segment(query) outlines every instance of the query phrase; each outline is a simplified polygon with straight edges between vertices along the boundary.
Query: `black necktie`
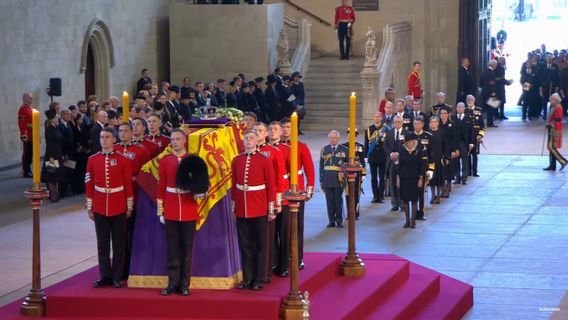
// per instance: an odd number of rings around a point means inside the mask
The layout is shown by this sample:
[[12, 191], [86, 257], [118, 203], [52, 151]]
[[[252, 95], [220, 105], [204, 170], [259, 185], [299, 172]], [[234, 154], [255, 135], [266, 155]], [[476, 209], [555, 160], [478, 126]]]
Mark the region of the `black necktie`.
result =
[[398, 141], [399, 139], [399, 130], [396, 130], [396, 136], [395, 140]]
[[415, 112], [415, 118], [419, 117], [418, 116], [418, 112]]

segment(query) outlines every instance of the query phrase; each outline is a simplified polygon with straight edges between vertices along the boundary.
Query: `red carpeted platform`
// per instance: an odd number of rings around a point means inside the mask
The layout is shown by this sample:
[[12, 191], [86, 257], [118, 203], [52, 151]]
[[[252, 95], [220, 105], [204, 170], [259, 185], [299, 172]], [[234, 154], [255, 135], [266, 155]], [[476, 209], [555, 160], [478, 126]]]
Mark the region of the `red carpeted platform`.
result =
[[[312, 319], [461, 319], [473, 305], [473, 288], [469, 285], [435, 272], [394, 255], [362, 255], [366, 266], [366, 275], [361, 278], [346, 278], [338, 275], [339, 264], [344, 254], [330, 253], [306, 253], [305, 258], [306, 269], [300, 272], [300, 290], [310, 292], [310, 315]], [[258, 292], [234, 290], [223, 291], [207, 290], [193, 290], [190, 297], [171, 296], [163, 298], [156, 289], [115, 289], [111, 288], [93, 289], [89, 284], [98, 277], [97, 269], [93, 268], [45, 289], [47, 296], [47, 317], [51, 319], [88, 317], [92, 319], [99, 318], [125, 319], [144, 318], [225, 319], [277, 319], [280, 305], [289, 288], [289, 279], [274, 277], [272, 283], [266, 285], [264, 290]], [[18, 319], [19, 301], [0, 308], [0, 319]]]

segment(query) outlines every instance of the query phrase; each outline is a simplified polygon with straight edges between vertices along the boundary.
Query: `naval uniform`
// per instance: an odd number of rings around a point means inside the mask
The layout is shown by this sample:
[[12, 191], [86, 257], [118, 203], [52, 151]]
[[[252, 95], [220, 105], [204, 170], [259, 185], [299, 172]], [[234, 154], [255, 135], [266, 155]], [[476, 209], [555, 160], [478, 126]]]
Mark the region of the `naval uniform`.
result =
[[339, 173], [342, 172], [342, 167], [347, 161], [348, 153], [348, 149], [344, 146], [340, 144], [333, 146], [331, 144], [322, 148], [320, 155], [320, 164], [319, 168], [320, 178], [320, 184], [326, 196], [327, 209], [328, 213], [329, 225], [331, 227], [333, 226], [342, 227], [342, 211], [343, 205], [342, 196], [344, 184], [344, 179], [340, 180]]
[[189, 155], [185, 153], [179, 156], [172, 153], [159, 160], [159, 181], [156, 198], [157, 206], [157, 215], [164, 216], [167, 242], [167, 258], [168, 280], [168, 288], [180, 291], [189, 287], [190, 282], [195, 228], [198, 217], [197, 204], [192, 193], [188, 191], [178, 189], [176, 186], [176, 178], [179, 162]]
[[[126, 234], [126, 212], [133, 210], [133, 192], [131, 167], [127, 158], [113, 151], [106, 153], [101, 151], [89, 157], [85, 177], [86, 209], [93, 213], [97, 238], [97, 246], [100, 277], [103, 282], [119, 282], [123, 273], [123, 263]], [[110, 253], [111, 237], [113, 257], [111, 268]]]
[[[362, 190], [362, 184], [363, 180], [366, 175], [365, 154], [365, 149], [364, 145], [356, 141], [355, 158], [355, 163], [360, 167], [362, 167], [362, 171], [356, 173], [355, 182], [355, 216], [357, 220], [359, 218], [360, 208], [360, 198]], [[345, 190], [345, 199], [348, 207], [349, 200], [348, 187], [346, 183]], [[349, 141], [342, 144], [344, 146], [349, 150]]]
[[381, 126], [372, 125], [367, 128], [365, 136], [365, 150], [371, 175], [371, 186], [373, 194], [373, 202], [383, 202], [385, 187], [385, 173], [387, 158], [384, 148], [384, 139], [387, 128], [387, 124], [383, 122]]
[[252, 285], [262, 287], [266, 277], [267, 251], [267, 214], [274, 214], [276, 195], [276, 188], [273, 165], [268, 158], [257, 151], [250, 153], [241, 153], [232, 160], [232, 185], [231, 190], [232, 210], [237, 218], [237, 227], [239, 246], [244, 280], [242, 284], [243, 289]]
[[473, 133], [474, 141], [474, 148], [470, 151], [469, 168], [470, 168], [469, 173], [470, 176], [478, 176], [478, 155], [480, 152], [480, 148], [481, 140], [484, 136], [484, 130], [483, 111], [480, 107], [473, 106], [466, 108], [465, 112], [472, 120]]
[[421, 152], [421, 158], [423, 163], [421, 167], [423, 170], [421, 171], [422, 181], [423, 181], [422, 186], [418, 188], [417, 219], [423, 220], [424, 216], [425, 198], [426, 182], [427, 184], [426, 172], [429, 170], [433, 172], [435, 168], [435, 164], [431, 158], [430, 145], [430, 139], [432, 135], [431, 133], [423, 130], [421, 133], [415, 132], [418, 138], [418, 144], [420, 148]]

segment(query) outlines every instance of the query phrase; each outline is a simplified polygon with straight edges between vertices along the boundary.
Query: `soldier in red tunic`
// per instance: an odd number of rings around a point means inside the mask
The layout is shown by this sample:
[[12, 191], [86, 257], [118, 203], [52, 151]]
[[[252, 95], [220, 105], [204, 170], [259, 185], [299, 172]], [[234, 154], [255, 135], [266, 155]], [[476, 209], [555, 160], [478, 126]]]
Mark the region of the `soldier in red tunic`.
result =
[[[282, 202], [282, 210], [276, 219], [275, 232], [275, 266], [274, 270], [275, 274], [281, 277], [287, 277], [290, 257], [290, 215], [288, 202], [284, 200]], [[282, 127], [281, 123], [277, 121], [274, 121], [270, 123], [268, 128], [270, 145], [277, 149], [281, 154], [285, 164], [284, 176], [285, 190], [290, 189], [289, 172], [290, 148], [288, 145], [281, 143]]]
[[[259, 137], [258, 146], [258, 151], [270, 159], [275, 173], [276, 195], [275, 212], [280, 213], [282, 209], [282, 198], [283, 194], [286, 190], [287, 183], [287, 169], [280, 150], [272, 146], [267, 142], [268, 128], [266, 124], [261, 122], [256, 122], [255, 129]], [[265, 282], [271, 282], [272, 271], [275, 251], [275, 222], [269, 215], [268, 228], [268, 241], [267, 245], [268, 249], [268, 256], [266, 268], [266, 277]]]
[[33, 99], [30, 93], [24, 93], [22, 97], [23, 103], [19, 109], [18, 114], [18, 123], [20, 134], [20, 140], [22, 141], [23, 151], [21, 160], [22, 164], [22, 171], [23, 177], [30, 178], [32, 177], [31, 168], [33, 148], [32, 135], [32, 109], [31, 105], [33, 101]]
[[197, 204], [194, 198], [194, 194], [189, 191], [179, 189], [176, 184], [177, 173], [180, 162], [188, 156], [185, 148], [186, 136], [180, 129], [174, 129], [171, 135], [171, 144], [174, 152], [159, 160], [159, 185], [157, 191], [157, 212], [161, 222], [165, 224], [168, 247], [167, 254], [168, 286], [161, 291], [161, 295], [169, 295], [176, 291], [181, 295], [190, 295], [189, 288], [191, 271], [194, 233], [198, 217]]
[[551, 95], [549, 100], [550, 104], [550, 109], [547, 120], [548, 142], [547, 147], [549, 151], [549, 166], [543, 169], [547, 171], [556, 171], [556, 160], [561, 164], [560, 172], [564, 169], [568, 162], [557, 150], [562, 147], [562, 132], [563, 110], [561, 103], [561, 99], [559, 94], [555, 93]]
[[[313, 159], [309, 147], [304, 143], [298, 140], [298, 190], [306, 193], [308, 201], [312, 197], [314, 189], [315, 177], [315, 172]], [[304, 221], [305, 203], [301, 202], [298, 212], [298, 258], [300, 270], [304, 268], [303, 256], [304, 232]], [[289, 146], [290, 144], [291, 130], [291, 123], [289, 118], [285, 118], [281, 120], [282, 126], [282, 139], [283, 143]]]
[[149, 116], [147, 120], [148, 127], [149, 133], [143, 138], [156, 144], [158, 148], [157, 153], [151, 154], [150, 155], [152, 159], [164, 151], [164, 149], [170, 144], [170, 140], [167, 136], [160, 134], [161, 119], [161, 115], [153, 113]]
[[420, 71], [421, 63], [418, 61], [414, 61], [413, 64], [412, 70], [409, 75], [408, 78], [408, 94], [413, 96], [412, 97], [416, 100], [420, 100], [422, 97], [421, 78]]
[[354, 8], [348, 5], [348, 0], [342, 0], [342, 5], [335, 9], [335, 13], [334, 26], [338, 33], [340, 54], [341, 56], [340, 60], [348, 60], [351, 46], [351, 32], [352, 25], [355, 21], [355, 13]]
[[159, 150], [157, 145], [153, 142], [145, 139], [145, 136], [147, 128], [146, 120], [139, 118], [135, 118], [132, 120], [133, 138], [133, 143], [142, 146], [147, 152], [151, 160], [153, 158], [152, 154], [153, 156], [159, 154]]
[[267, 250], [267, 227], [268, 215], [273, 220], [275, 214], [276, 188], [273, 165], [267, 157], [257, 151], [258, 134], [254, 131], [247, 131], [244, 135], [245, 152], [234, 158], [232, 162], [232, 182], [231, 195], [233, 212], [237, 218], [237, 227], [239, 244], [244, 280], [237, 288], [242, 289], [262, 290], [266, 276]]
[[[114, 151], [128, 158], [131, 168], [134, 195], [134, 199], [136, 199], [137, 191], [137, 187], [136, 178], [142, 166], [150, 160], [148, 153], [142, 145], [134, 143], [132, 140], [132, 126], [128, 123], [122, 123], [119, 127], [119, 138], [120, 142], [114, 145]], [[134, 201], [132, 216], [127, 221], [126, 239], [127, 238], [125, 259], [124, 262], [124, 268], [123, 279], [127, 280], [129, 273], [131, 251], [133, 235], [136, 217], [136, 212], [135, 207], [136, 201]]]
[[[93, 283], [93, 287], [97, 288], [107, 285], [111, 285], [116, 288], [121, 288], [120, 280], [123, 273], [123, 262], [126, 236], [125, 234], [127, 217], [130, 217], [133, 207], [133, 193], [131, 167], [127, 158], [113, 151], [113, 145], [116, 140], [112, 128], [103, 128], [100, 134], [101, 151], [91, 156], [88, 160], [85, 177], [86, 197], [86, 207], [90, 219], [94, 220], [95, 224], [97, 239], [99, 270], [101, 278]], [[110, 260], [110, 245], [111, 237], [113, 254], [112, 267]]]

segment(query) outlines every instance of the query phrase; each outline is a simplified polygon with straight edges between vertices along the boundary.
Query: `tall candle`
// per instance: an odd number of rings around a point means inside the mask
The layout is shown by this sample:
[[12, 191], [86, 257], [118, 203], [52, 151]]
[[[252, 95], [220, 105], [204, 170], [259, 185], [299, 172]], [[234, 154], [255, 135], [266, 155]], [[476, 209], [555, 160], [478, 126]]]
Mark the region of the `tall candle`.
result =
[[33, 167], [33, 182], [35, 188], [39, 188], [40, 178], [40, 113], [37, 109], [33, 109], [32, 116], [32, 141], [33, 151], [32, 155]]
[[295, 191], [293, 186], [297, 186], [298, 182], [298, 116], [295, 111], [291, 117], [291, 143], [290, 148], [291, 146], [290, 157], [290, 182], [292, 191]]
[[123, 114], [122, 116], [124, 124], [129, 122], [129, 96], [127, 92], [125, 91], [124, 90], [122, 98], [123, 102], [122, 107], [123, 105]]
[[350, 97], [350, 103], [349, 116], [350, 114], [349, 123], [349, 160], [352, 165], [354, 163], [355, 155], [355, 141], [356, 119], [356, 93], [354, 92], [353, 91]]

